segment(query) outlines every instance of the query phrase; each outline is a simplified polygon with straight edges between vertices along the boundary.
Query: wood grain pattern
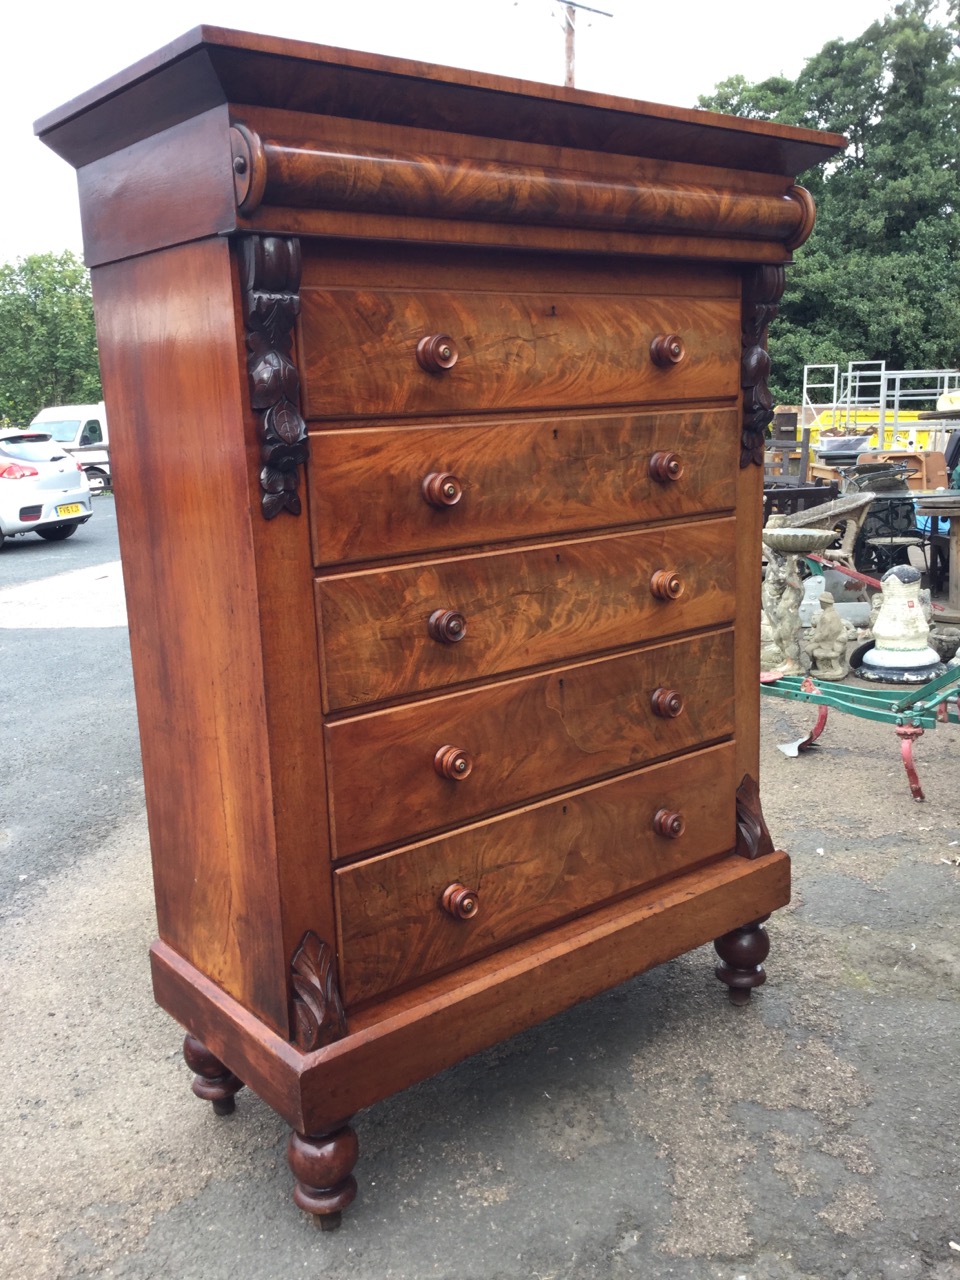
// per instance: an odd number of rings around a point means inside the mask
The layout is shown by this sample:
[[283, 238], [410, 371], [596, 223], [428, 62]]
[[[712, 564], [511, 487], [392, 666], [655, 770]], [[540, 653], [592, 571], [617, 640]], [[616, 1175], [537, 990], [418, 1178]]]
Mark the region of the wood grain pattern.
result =
[[[497, 948], [620, 895], [715, 858], [732, 848], [735, 839], [733, 747], [724, 744], [575, 792], [437, 839], [344, 868], [335, 873], [340, 938], [341, 976], [345, 1004], [350, 1005]], [[445, 888], [456, 880], [477, 889], [481, 910], [468, 921], [453, 920], [439, 905]], [[654, 832], [654, 815], [662, 806], [683, 812], [686, 832], [674, 840]]]
[[[489, 813], [681, 752], [733, 733], [733, 632], [727, 630], [485, 687], [330, 723], [325, 729], [335, 851], [338, 858], [456, 826]], [[441, 777], [433, 764], [437, 748], [450, 742], [469, 752], [473, 767], [462, 781]], [[683, 698], [683, 712], [674, 718], [656, 715], [651, 697], [662, 685], [678, 690]], [[378, 802], [383, 794], [392, 797], [389, 806]]]
[[271, 1107], [299, 1132], [316, 1132], [527, 1027], [619, 983], [785, 905], [790, 900], [790, 862], [784, 853], [776, 853], [752, 862], [732, 855], [557, 927], [414, 988], [351, 1013], [349, 1036], [306, 1056], [267, 1027], [168, 946], [158, 941], [150, 948], [153, 983], [157, 1002], [196, 1036], [203, 1030], [206, 1045]]
[[[464, 292], [398, 293], [382, 290], [302, 290], [303, 382], [305, 413], [309, 419], [418, 415], [461, 411], [610, 405], [732, 397], [739, 393], [740, 310], [726, 300], [675, 298], [634, 300], [613, 296], [564, 295], [561, 287], [553, 293], [508, 295]], [[461, 352], [456, 367], [442, 374], [426, 373], [414, 357], [419, 340], [433, 333], [450, 334]], [[689, 354], [683, 364], [666, 370], [653, 364], [649, 348], [653, 337], [666, 331], [682, 334]]]
[[112, 463], [118, 494], [117, 513], [126, 589], [160, 936], [275, 1029], [288, 1026], [287, 963], [281, 937], [259, 596], [251, 530], [245, 408], [242, 396], [246, 378], [236, 327], [233, 268], [228, 243], [215, 239], [97, 269], [92, 273], [101, 364], [110, 421]]
[[735, 626], [737, 637], [735, 660], [735, 696], [738, 724], [737, 741], [737, 776], [741, 777], [746, 773], [759, 778], [760, 664], [760, 598], [762, 579], [761, 552], [761, 530], [763, 522], [763, 468], [751, 465], [740, 468], [737, 474], [737, 593]]
[[[735, 520], [724, 518], [646, 530], [322, 578], [315, 583], [322, 641], [326, 711], [341, 709], [618, 648], [731, 621], [735, 605]], [[467, 620], [467, 634], [458, 644], [440, 645], [428, 636], [427, 621], [436, 609], [458, 610]], [[680, 574], [685, 585], [681, 600], [656, 601], [648, 586], [653, 573], [663, 568]]]
[[[371, 243], [380, 242], [383, 248], [435, 246], [486, 249], [544, 255], [560, 253], [609, 255], [627, 262], [633, 256], [649, 264], [679, 259], [707, 267], [749, 263], [778, 265], [791, 261], [791, 255], [781, 242], [680, 233], [630, 232], [419, 217], [399, 218], [395, 215], [318, 209], [283, 209], [281, 223], [288, 234], [325, 241], [331, 244], [349, 243], [361, 236]], [[244, 231], [271, 234], [277, 226], [277, 211], [267, 205], [241, 221]]]
[[[793, 186], [784, 193], [746, 192], [728, 170], [728, 187], [716, 181], [684, 182], [636, 176], [619, 181], [609, 171], [601, 182], [588, 172], [537, 163], [528, 157], [516, 161], [401, 149], [338, 147], [325, 140], [323, 144], [303, 138], [263, 138], [259, 151], [263, 171], [255, 181], [266, 203], [280, 206], [373, 211], [407, 215], [638, 231], [698, 232], [801, 243], [809, 207]], [[256, 207], [246, 195], [244, 212], [250, 213]]]
[[138, 140], [121, 152], [98, 157], [78, 170], [85, 260], [90, 267], [150, 250], [232, 230], [237, 221], [229, 154], [229, 112], [224, 104], [174, 124], [160, 135]]
[[[352, 1197], [356, 1139], [344, 1122], [359, 1109], [681, 951], [716, 938], [737, 991], [759, 979], [762, 945], [754, 923], [789, 899], [789, 861], [751, 831], [737, 843], [735, 780], [756, 773], [760, 484], [759, 451], [769, 406], [764, 338], [792, 248], [811, 230], [814, 208], [794, 176], [843, 144], [833, 137], [204, 28], [40, 123], [45, 142], [80, 166], [85, 233], [94, 279], [106, 400], [116, 431], [115, 463], [161, 937], [152, 951], [156, 996], [190, 1031], [192, 1056], [217, 1094], [242, 1079], [292, 1123], [296, 1201], [331, 1224]], [[316, 452], [305, 493], [291, 483], [308, 419]], [[270, 513], [308, 507], [307, 519], [261, 519], [261, 468], [267, 467]]]
[[792, 176], [826, 159], [846, 143], [841, 136], [764, 121], [744, 119], [456, 69], [205, 25], [197, 28], [36, 122], [36, 130], [52, 148], [76, 165], [164, 128], [187, 113], [224, 101], [343, 116], [427, 129], [475, 134], [507, 141], [573, 146], [613, 154], [642, 155]]
[[739, 301], [741, 294], [741, 269], [728, 264], [698, 263], [694, 271], [686, 264], [626, 255], [596, 255], [572, 245], [569, 252], [527, 254], [463, 245], [436, 244], [431, 239], [405, 244], [395, 252], [385, 253], [383, 245], [355, 237], [331, 241], [319, 238], [303, 242], [303, 289], [400, 290], [422, 292], [425, 287], [450, 292], [549, 293], [562, 284], [563, 294], [618, 294], [632, 299], [653, 297], [721, 298]]
[[[479, 425], [471, 421], [424, 427], [365, 427], [312, 433], [308, 479], [315, 562], [317, 566], [550, 534], [554, 535], [734, 509], [740, 416], [735, 409], [512, 420]], [[434, 507], [424, 500], [420, 485], [429, 474], [453, 474], [464, 489], [455, 505]], [[654, 479], [649, 472], [652, 456], [669, 448], [685, 463], [682, 476], [675, 482]]]

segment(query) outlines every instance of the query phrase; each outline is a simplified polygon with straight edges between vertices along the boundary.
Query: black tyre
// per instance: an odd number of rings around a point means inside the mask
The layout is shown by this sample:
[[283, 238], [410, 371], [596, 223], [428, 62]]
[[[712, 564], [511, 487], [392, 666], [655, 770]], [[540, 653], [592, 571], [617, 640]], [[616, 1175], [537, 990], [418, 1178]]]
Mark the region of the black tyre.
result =
[[97, 468], [91, 468], [85, 473], [89, 482], [91, 493], [100, 493], [111, 487], [110, 479], [105, 472]]
[[69, 524], [55, 525], [47, 528], [39, 529], [35, 531], [38, 535], [45, 540], [54, 541], [62, 541], [72, 536], [77, 530], [79, 526], [76, 522]]

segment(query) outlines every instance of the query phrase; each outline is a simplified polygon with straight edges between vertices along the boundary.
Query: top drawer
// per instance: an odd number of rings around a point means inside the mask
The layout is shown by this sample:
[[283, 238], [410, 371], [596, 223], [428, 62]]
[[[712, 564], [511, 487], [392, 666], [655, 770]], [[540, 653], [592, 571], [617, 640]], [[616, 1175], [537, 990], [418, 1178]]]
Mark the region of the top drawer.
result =
[[[302, 388], [307, 419], [426, 415], [462, 411], [614, 405], [737, 397], [739, 390], [741, 344], [739, 302], [731, 298], [635, 297], [613, 294], [518, 293], [304, 288], [301, 296]], [[451, 354], [433, 369], [423, 367], [416, 352], [423, 339], [448, 335]], [[684, 352], [677, 362], [655, 363], [650, 344], [663, 335], [679, 335]]]

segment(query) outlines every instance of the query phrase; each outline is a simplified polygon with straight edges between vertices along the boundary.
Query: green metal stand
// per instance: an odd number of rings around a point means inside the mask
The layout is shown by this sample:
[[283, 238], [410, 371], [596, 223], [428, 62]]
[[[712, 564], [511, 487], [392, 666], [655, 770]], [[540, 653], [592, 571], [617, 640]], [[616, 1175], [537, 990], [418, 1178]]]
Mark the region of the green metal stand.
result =
[[901, 753], [912, 794], [916, 800], [923, 800], [924, 796], [912, 757], [913, 742], [927, 729], [934, 729], [939, 722], [960, 723], [960, 711], [957, 700], [960, 689], [960, 668], [949, 668], [944, 673], [924, 685], [914, 688], [899, 698], [892, 698], [890, 690], [873, 687], [853, 687], [841, 682], [817, 680], [809, 676], [764, 673], [761, 677], [761, 692], [767, 696], [811, 703], [821, 708], [815, 727], [803, 740], [780, 747], [786, 754], [794, 756], [813, 745], [825, 726], [829, 708], [894, 726], [901, 745]]

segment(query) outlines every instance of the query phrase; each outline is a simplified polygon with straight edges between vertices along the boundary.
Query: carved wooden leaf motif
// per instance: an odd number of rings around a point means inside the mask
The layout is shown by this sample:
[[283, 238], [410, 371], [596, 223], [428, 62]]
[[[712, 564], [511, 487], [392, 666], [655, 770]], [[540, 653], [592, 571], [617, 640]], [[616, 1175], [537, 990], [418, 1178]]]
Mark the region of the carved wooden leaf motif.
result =
[[765, 431], [773, 416], [773, 402], [767, 384], [770, 371], [770, 360], [766, 348], [768, 325], [776, 314], [785, 283], [784, 268], [776, 265], [764, 265], [746, 270], [743, 279], [742, 308], [742, 349], [741, 370], [742, 406], [741, 469], [752, 463], [762, 466], [764, 461]]
[[301, 439], [301, 434], [303, 423], [299, 413], [288, 399], [283, 399], [270, 410], [270, 430], [274, 433], [287, 445], [292, 448], [299, 446], [304, 456], [298, 460], [305, 461], [306, 446]]
[[312, 932], [307, 932], [293, 959], [292, 970], [294, 1029], [294, 1040], [303, 1051], [313, 1051], [346, 1035], [346, 1020], [338, 988], [333, 953], [330, 947]]
[[737, 854], [749, 859], [754, 859], [774, 851], [774, 845], [762, 814], [758, 783], [751, 775], [745, 774], [736, 792]]
[[261, 509], [268, 520], [285, 511], [299, 516], [302, 509], [299, 494], [299, 469], [308, 459], [307, 429], [299, 409], [300, 377], [292, 358], [293, 328], [299, 311], [300, 251], [296, 239], [270, 236], [250, 236], [241, 241], [241, 261], [244, 283], [244, 307], [247, 338], [251, 406], [259, 415], [258, 430], [261, 446]]

